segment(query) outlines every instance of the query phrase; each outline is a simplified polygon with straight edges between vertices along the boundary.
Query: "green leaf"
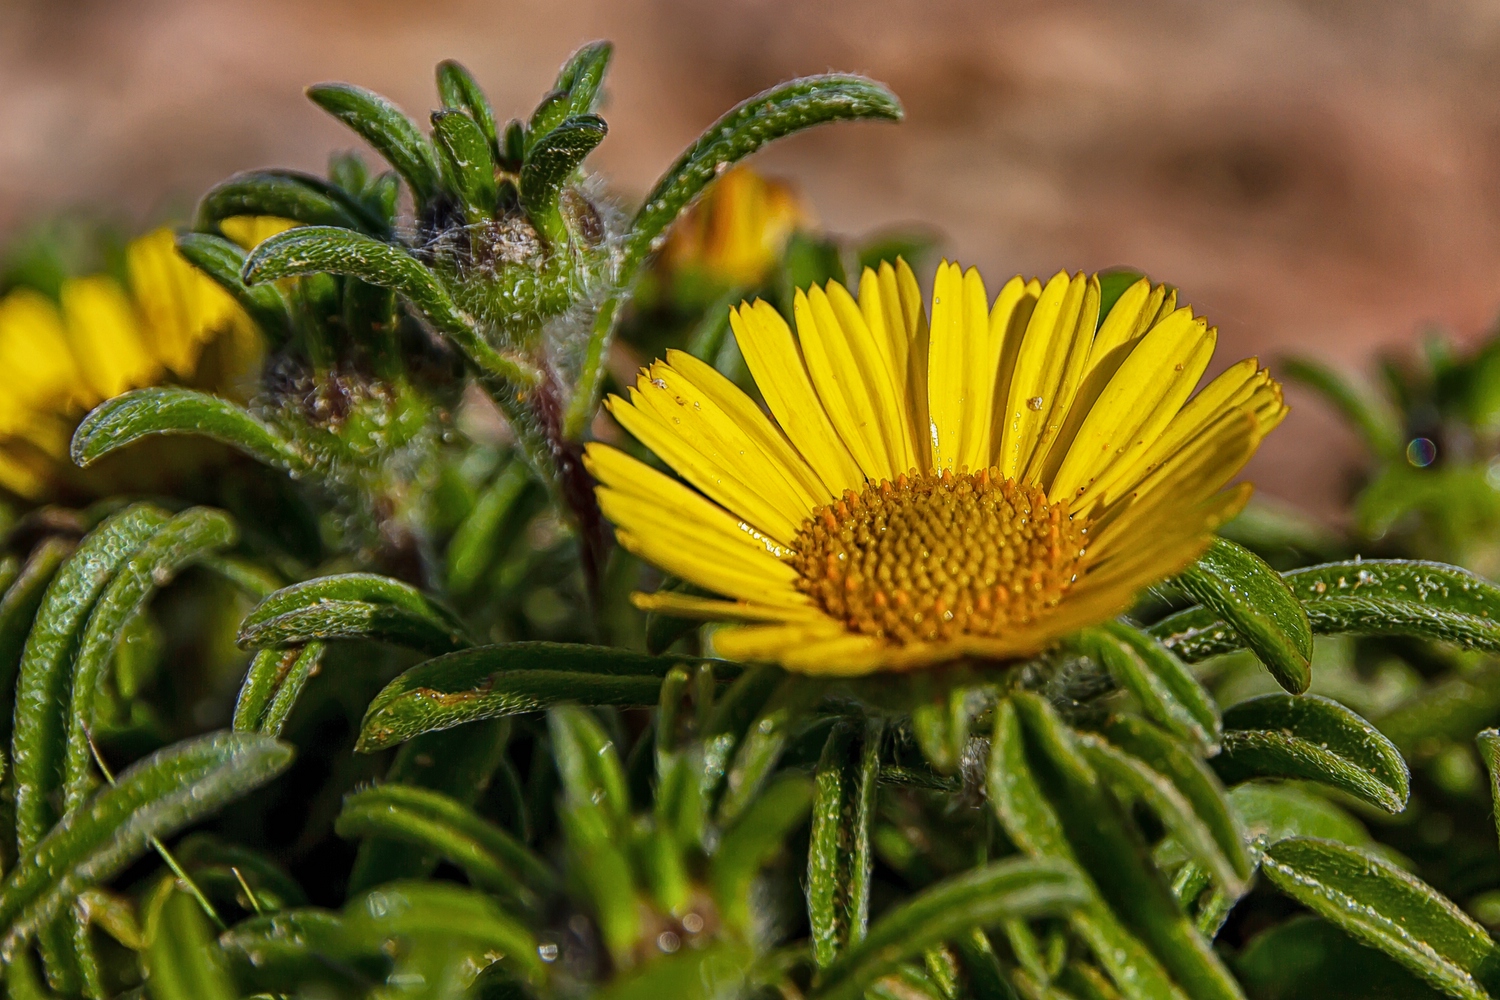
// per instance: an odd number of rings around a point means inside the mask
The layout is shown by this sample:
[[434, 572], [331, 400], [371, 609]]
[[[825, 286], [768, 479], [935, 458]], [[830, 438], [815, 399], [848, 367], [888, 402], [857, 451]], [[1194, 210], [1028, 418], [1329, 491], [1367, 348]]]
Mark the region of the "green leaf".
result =
[[219, 941], [238, 978], [263, 991], [275, 994], [291, 993], [327, 985], [333, 987], [336, 995], [363, 995], [372, 983], [383, 982], [390, 970], [390, 958], [380, 950], [381, 940], [363, 940], [349, 930], [342, 916], [324, 910], [307, 908], [248, 918], [221, 935]]
[[305, 92], [312, 101], [356, 132], [384, 157], [408, 185], [419, 208], [430, 202], [438, 192], [438, 173], [431, 146], [412, 120], [387, 99], [366, 89], [342, 83], [312, 85]]
[[246, 254], [239, 246], [220, 236], [200, 233], [188, 233], [177, 236], [176, 247], [183, 257], [227, 291], [246, 312], [259, 329], [274, 343], [284, 342], [290, 335], [290, 321], [286, 302], [280, 290], [275, 285], [246, 286], [240, 277]]
[[1233, 962], [1237, 973], [1251, 995], [1266, 1000], [1435, 1000], [1443, 995], [1409, 974], [1405, 969], [1350, 937], [1336, 927], [1316, 917], [1301, 914], [1253, 937]]
[[199, 905], [190, 894], [177, 890], [175, 878], [165, 878], [147, 904], [146, 936], [149, 943], [144, 961], [150, 996], [155, 1000], [238, 1000], [240, 994], [230, 981], [227, 971], [218, 959], [220, 953], [214, 934]]
[[528, 154], [520, 174], [520, 197], [529, 217], [549, 245], [559, 246], [567, 242], [568, 233], [557, 206], [561, 190], [574, 175], [584, 160], [603, 139], [607, 133], [607, 124], [598, 115], [586, 114], [566, 118], [555, 128], [538, 138]]
[[[1315, 634], [1408, 635], [1453, 642], [1488, 651], [1500, 650], [1500, 588], [1467, 570], [1435, 562], [1396, 560], [1350, 560], [1290, 571], [1282, 576], [1304, 608]], [[1246, 646], [1234, 629], [1208, 609], [1197, 607], [1172, 615], [1153, 626], [1149, 631], [1188, 663]]]
[[59, 568], [73, 551], [73, 544], [64, 538], [54, 536], [45, 539], [36, 545], [20, 572], [0, 599], [0, 731], [3, 735], [0, 746], [9, 746], [18, 671], [27, 639], [48, 587]]
[[334, 827], [338, 836], [348, 839], [382, 836], [442, 857], [463, 870], [472, 884], [507, 896], [536, 912], [544, 895], [557, 891], [560, 883], [548, 865], [518, 840], [459, 801], [437, 791], [398, 784], [386, 784], [347, 795]]
[[1466, 742], [1500, 715], [1500, 664], [1486, 663], [1424, 686], [1395, 708], [1378, 719], [1378, 727], [1407, 755], [1420, 751], [1424, 742], [1429, 740]]
[[1335, 407], [1359, 433], [1375, 456], [1387, 460], [1400, 459], [1406, 443], [1398, 414], [1368, 387], [1355, 381], [1319, 362], [1306, 358], [1282, 358], [1280, 369], [1283, 376], [1292, 382], [1299, 382], [1316, 392]]
[[1265, 845], [1293, 837], [1308, 837], [1338, 841], [1355, 846], [1371, 844], [1371, 837], [1360, 821], [1342, 808], [1319, 795], [1293, 784], [1249, 782], [1229, 790], [1228, 798], [1248, 837]]
[[1125, 786], [1154, 809], [1170, 829], [1175, 830], [1181, 843], [1213, 873], [1221, 888], [1230, 896], [1240, 896], [1253, 869], [1245, 847], [1245, 834], [1228, 804], [1224, 788], [1201, 758], [1163, 732], [1133, 715], [1113, 718], [1103, 730], [1111, 743], [1080, 735], [1096, 769]]
[[1191, 567], [1178, 576], [1177, 581], [1184, 591], [1232, 627], [1284, 688], [1295, 695], [1306, 690], [1311, 680], [1312, 629], [1305, 611], [1281, 576], [1257, 555], [1225, 539], [1216, 537], [1207, 552]]
[[291, 763], [293, 748], [266, 736], [220, 732], [174, 744], [137, 762], [118, 776], [116, 784], [104, 788], [50, 832], [13, 870], [0, 888], [0, 955], [9, 959], [39, 926], [50, 920], [86, 888], [112, 878], [141, 856], [154, 838], [165, 837], [272, 779]]
[[489, 140], [474, 119], [463, 111], [447, 110], [432, 113], [433, 131], [444, 173], [452, 189], [462, 200], [466, 220], [472, 225], [491, 218], [496, 210], [497, 194], [494, 163]]
[[470, 646], [461, 621], [452, 613], [411, 585], [378, 574], [351, 573], [317, 578], [287, 587], [262, 600], [242, 621], [236, 642], [243, 648], [286, 647], [317, 640], [360, 639], [388, 642], [439, 655]]
[[880, 763], [881, 722], [873, 718], [862, 725], [842, 720], [830, 733], [814, 773], [815, 790], [806, 888], [815, 962], [822, 968], [832, 963], [840, 951], [863, 939], [868, 925], [872, 862], [870, 835]]
[[[987, 777], [987, 796], [1008, 836], [1025, 854], [1038, 859], [1051, 859], [1077, 866], [1078, 858], [1065, 832], [1062, 819], [1032, 765], [1019, 715], [1013, 702], [1004, 699], [995, 708], [995, 726]], [[1069, 917], [1069, 923], [1100, 960], [1125, 997], [1135, 1000], [1180, 1000], [1182, 995], [1154, 954], [1142, 944], [1108, 906], [1086, 871], [1079, 875], [1090, 889], [1089, 899]]]
[[1053, 860], [1009, 859], [988, 864], [936, 884], [888, 911], [871, 928], [865, 940], [851, 947], [830, 967], [810, 996], [816, 1000], [857, 1000], [874, 981], [893, 970], [902, 961], [934, 945], [957, 937], [973, 927], [993, 926], [1005, 920], [1064, 915], [1088, 902], [1089, 890], [1070, 865]]
[[[504, 757], [511, 730], [509, 720], [493, 720], [468, 728], [423, 734], [401, 746], [385, 776], [386, 785], [399, 784], [434, 790], [466, 806], [474, 806], [496, 777], [504, 777], [508, 765]], [[412, 851], [409, 845], [389, 838], [373, 837], [362, 841], [348, 880], [350, 894], [390, 881], [430, 876], [440, 859], [436, 853]], [[515, 830], [525, 831], [524, 802], [513, 800], [513, 810], [507, 814]]]
[[178, 514], [148, 537], [118, 568], [89, 615], [77, 655], [73, 663], [63, 790], [63, 812], [69, 811], [81, 803], [94, 786], [90, 728], [99, 691], [109, 664], [113, 661], [128, 623], [140, 614], [153, 592], [169, 583], [180, 570], [208, 554], [233, 545], [239, 535], [233, 521], [222, 512], [197, 506]]
[[453, 60], [446, 60], [439, 63], [436, 72], [438, 90], [443, 107], [465, 110], [477, 125], [493, 153], [499, 153], [496, 121], [492, 107], [486, 95], [472, 75], [464, 66]]
[[535, 385], [541, 377], [533, 367], [493, 349], [476, 331], [472, 319], [460, 311], [433, 273], [403, 248], [355, 232], [334, 227], [308, 226], [282, 232], [265, 240], [248, 257], [241, 276], [247, 286], [297, 275], [325, 273], [349, 276], [398, 293], [440, 333], [449, 338], [482, 372], [519, 385]]
[[494, 900], [478, 891], [443, 882], [401, 881], [378, 887], [346, 905], [344, 925], [351, 935], [375, 940], [406, 939], [448, 943], [470, 953], [474, 966], [489, 965], [488, 955], [497, 954], [505, 965], [527, 981], [540, 981], [545, 971], [534, 935], [520, 922], [508, 914]]
[[572, 705], [558, 705], [548, 712], [548, 726], [553, 754], [567, 799], [574, 805], [599, 806], [609, 821], [621, 828], [630, 821], [631, 810], [626, 778], [618, 750], [600, 723], [588, 710]]
[[139, 439], [156, 434], [190, 434], [217, 440], [273, 467], [296, 473], [309, 472], [309, 463], [292, 442], [236, 404], [210, 394], [178, 387], [134, 389], [104, 402], [84, 418], [74, 434], [71, 447], [72, 461], [85, 468], [104, 456]]
[[1075, 640], [1080, 649], [1104, 666], [1116, 683], [1134, 696], [1146, 716], [1165, 728], [1207, 750], [1217, 748], [1222, 726], [1219, 710], [1212, 698], [1181, 661], [1167, 648], [1150, 636], [1122, 622], [1110, 622], [1080, 632]]
[[1476, 735], [1476, 742], [1490, 779], [1491, 798], [1495, 808], [1495, 819], [1498, 835], [1500, 835], [1500, 730], [1489, 728]]
[[[619, 285], [627, 290], [646, 257], [659, 246], [667, 229], [724, 167], [747, 156], [774, 140], [829, 121], [869, 119], [900, 120], [904, 112], [894, 95], [885, 87], [859, 76], [831, 74], [789, 81], [742, 102], [709, 127], [679, 158], [657, 183], [633, 219], [622, 253]], [[586, 350], [581, 376], [568, 410], [564, 431], [569, 439], [576, 439], [592, 420], [603, 375], [603, 363], [621, 300], [619, 295], [606, 301], [597, 314]]]
[[475, 648], [426, 661], [398, 676], [371, 701], [362, 724], [358, 750], [369, 753], [407, 740], [421, 733], [449, 728], [469, 722], [542, 710], [553, 704], [569, 701], [592, 705], [651, 706], [657, 701], [663, 675], [677, 663], [698, 662], [683, 658], [658, 658], [606, 647], [540, 642], [524, 642]]
[[1009, 699], [1021, 721], [1031, 767], [1045, 798], [1053, 804], [1067, 841], [1083, 869], [1092, 875], [1099, 892], [1125, 924], [1143, 941], [1186, 992], [1195, 997], [1240, 998], [1240, 991], [1209, 945], [1183, 914], [1169, 885], [1151, 861], [1144, 839], [1121, 804], [1108, 792], [1073, 735], [1046, 701], [1034, 694], [1016, 692]]
[[1390, 813], [1401, 812], [1409, 795], [1409, 769], [1397, 748], [1373, 725], [1333, 700], [1313, 695], [1299, 697], [1270, 694], [1240, 702], [1225, 713], [1226, 728], [1222, 752], [1211, 762], [1222, 779], [1232, 783], [1258, 777], [1286, 777], [1319, 781], [1344, 790]]
[[570, 115], [585, 114], [593, 110], [598, 98], [603, 78], [613, 53], [613, 45], [607, 41], [596, 41], [583, 46], [571, 55], [560, 71], [555, 83], [555, 90], [568, 94], [567, 108]]
[[29, 854], [58, 817], [70, 725], [69, 713], [74, 662], [87, 618], [116, 570], [169, 519], [166, 513], [152, 505], [132, 505], [106, 519], [86, 537], [54, 577], [39, 608], [22, 657], [17, 685], [13, 746], [13, 770], [17, 842], [22, 856]]
[[265, 216], [282, 218], [307, 225], [331, 226], [362, 231], [379, 236], [389, 235], [385, 223], [348, 192], [316, 176], [291, 170], [254, 170], [236, 174], [212, 187], [199, 202], [194, 226], [201, 233], [218, 234], [220, 221], [234, 216]]
[[821, 698], [824, 688], [817, 679], [794, 675], [786, 678], [778, 687], [740, 741], [724, 778], [723, 789], [716, 811], [716, 821], [722, 826], [729, 826], [749, 808], [775, 768], [793, 735], [805, 721], [805, 712]]
[[784, 773], [769, 784], [735, 824], [724, 833], [710, 864], [709, 881], [721, 918], [730, 927], [744, 932], [752, 926], [750, 890], [754, 879], [762, 867], [784, 847], [786, 839], [804, 821], [814, 796], [813, 782], [800, 774]]
[[1261, 868], [1276, 887], [1364, 943], [1382, 951], [1431, 984], [1453, 996], [1473, 1000], [1488, 1000], [1487, 988], [1495, 985], [1497, 968], [1496, 946], [1486, 931], [1433, 888], [1371, 853], [1333, 842], [1294, 837], [1268, 847]]
[[486, 570], [508, 550], [542, 492], [530, 469], [524, 462], [512, 460], [479, 496], [468, 514], [456, 530], [447, 548], [447, 590], [456, 599], [473, 593]]
[[733, 942], [717, 942], [702, 948], [685, 949], [676, 955], [656, 957], [640, 969], [617, 976], [597, 994], [598, 1000], [723, 1000], [746, 995], [741, 991], [752, 969], [756, 955], [745, 945]]
[[326, 647], [323, 643], [314, 641], [302, 646], [261, 650], [253, 657], [238, 695], [233, 716], [232, 729], [241, 732], [257, 732], [278, 737], [304, 686], [320, 664]]

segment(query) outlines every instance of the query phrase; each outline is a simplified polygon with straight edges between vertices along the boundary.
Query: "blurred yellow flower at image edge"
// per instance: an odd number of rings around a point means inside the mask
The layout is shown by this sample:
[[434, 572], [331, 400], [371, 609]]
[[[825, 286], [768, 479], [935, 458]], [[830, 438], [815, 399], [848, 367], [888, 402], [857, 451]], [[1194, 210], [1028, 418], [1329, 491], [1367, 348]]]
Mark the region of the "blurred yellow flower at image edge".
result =
[[1058, 274], [1045, 283], [1013, 277], [992, 301], [978, 272], [944, 262], [937, 272], [929, 315], [911, 269], [902, 262], [863, 272], [857, 299], [836, 282], [795, 294], [795, 333], [766, 302], [745, 303], [731, 313], [733, 331], [770, 415], [712, 367], [678, 350], [643, 370], [634, 388], [606, 403], [615, 419], [689, 485], [601, 443], [586, 452], [601, 506], [625, 549], [723, 600], [665, 591], [634, 598], [642, 609], [736, 623], [712, 633], [714, 652], [733, 659], [772, 661], [808, 673], [850, 674], [916, 668], [967, 656], [1005, 660], [1038, 652], [1060, 636], [1123, 612], [1141, 589], [1183, 569], [1203, 553], [1217, 527], [1244, 507], [1250, 485], [1226, 486], [1285, 413], [1280, 386], [1251, 358], [1234, 365], [1192, 395], [1214, 352], [1217, 330], [1176, 302], [1176, 292], [1143, 279], [1125, 291], [1101, 324], [1098, 276]]
[[[192, 379], [206, 345], [222, 338], [231, 369], [247, 368], [259, 354], [259, 337], [250, 320], [225, 290], [180, 257], [171, 231], [163, 227], [128, 244], [125, 256], [129, 288], [105, 274], [64, 280], [57, 302], [30, 288], [16, 289], [0, 300], [0, 371], [7, 373], [0, 394], [0, 487], [26, 499], [44, 496], [67, 461], [67, 444], [80, 417], [95, 405], [130, 389]], [[225, 234], [247, 248], [292, 224], [280, 219], [237, 218], [224, 221]]]
[[764, 177], [744, 166], [727, 171], [689, 212], [675, 224], [660, 257], [660, 267], [671, 273], [700, 273], [736, 288], [759, 284], [774, 267], [795, 231], [810, 226], [814, 217], [789, 185]]

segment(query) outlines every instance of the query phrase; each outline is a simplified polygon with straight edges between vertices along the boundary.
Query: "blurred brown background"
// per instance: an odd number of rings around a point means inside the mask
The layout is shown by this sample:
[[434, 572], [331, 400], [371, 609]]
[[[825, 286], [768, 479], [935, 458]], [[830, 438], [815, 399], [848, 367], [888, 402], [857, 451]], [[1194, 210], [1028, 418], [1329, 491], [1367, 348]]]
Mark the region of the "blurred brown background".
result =
[[[1393, 0], [1246, 0], [1230, 4], [1153, 0], [1050, 3], [727, 0], [315, 2], [285, 0], [0, 0], [0, 244], [31, 221], [73, 205], [114, 205], [139, 224], [184, 214], [200, 191], [235, 169], [273, 164], [320, 170], [329, 150], [354, 145], [349, 135], [300, 96], [305, 83], [345, 79], [382, 91], [419, 117], [433, 105], [432, 66], [456, 56], [482, 79], [502, 117], [526, 113], [576, 44], [603, 36], [618, 43], [606, 109], [612, 133], [592, 162], [626, 199], [640, 195], [685, 143], [731, 103], [785, 77], [830, 69], [862, 71], [891, 84], [908, 108], [903, 126], [837, 126], [776, 145], [755, 161], [760, 170], [797, 181], [831, 229], [855, 235], [897, 222], [926, 221], [947, 235], [946, 251], [992, 276], [1132, 264], [1174, 283], [1221, 328], [1220, 360], [1297, 351], [1363, 367], [1376, 349], [1411, 344], [1424, 325], [1442, 324], [1469, 340], [1486, 331], [1500, 303], [1500, 2], [1476, 0], [1423, 4]], [[1330, 515], [1359, 454], [1320, 405], [1294, 393], [1294, 412], [1251, 469], [1261, 488]]]

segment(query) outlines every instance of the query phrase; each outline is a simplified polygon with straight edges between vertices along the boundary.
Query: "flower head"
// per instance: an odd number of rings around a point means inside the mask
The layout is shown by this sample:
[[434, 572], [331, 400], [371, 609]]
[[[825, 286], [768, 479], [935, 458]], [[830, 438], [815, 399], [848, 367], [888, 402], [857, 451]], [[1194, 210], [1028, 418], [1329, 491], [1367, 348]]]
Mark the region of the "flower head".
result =
[[[259, 337], [252, 323], [227, 292], [180, 257], [171, 230], [159, 229], [128, 244], [125, 257], [129, 288], [105, 274], [74, 278], [63, 282], [57, 302], [30, 288], [16, 289], [0, 300], [0, 369], [8, 373], [0, 397], [0, 488], [33, 500], [46, 494], [68, 467], [67, 448], [75, 424], [91, 407], [129, 389], [204, 376], [211, 382], [224, 380], [248, 368], [259, 352]], [[204, 348], [217, 343], [216, 373], [201, 372]]]
[[673, 273], [704, 275], [719, 283], [739, 288], [758, 286], [777, 262], [794, 232], [812, 222], [810, 213], [789, 185], [764, 177], [746, 167], [736, 167], [720, 177], [693, 208], [675, 224], [660, 256], [661, 266]]
[[945, 262], [937, 272], [929, 322], [914, 275], [900, 262], [863, 272], [857, 299], [836, 282], [795, 295], [796, 337], [769, 303], [743, 304], [731, 314], [733, 330], [771, 416], [711, 367], [679, 351], [643, 370], [628, 398], [607, 403], [616, 420], [696, 490], [602, 444], [587, 451], [602, 507], [627, 549], [724, 600], [668, 593], [635, 596], [642, 608], [740, 623], [714, 633], [715, 650], [732, 658], [770, 660], [803, 672], [846, 674], [919, 667], [961, 657], [1012, 658], [1040, 651], [1061, 635], [1121, 613], [1141, 589], [1184, 568], [1202, 553], [1216, 527], [1244, 506], [1250, 485], [1225, 488], [1285, 412], [1280, 386], [1252, 359], [1240, 361], [1193, 395], [1214, 350], [1217, 330], [1176, 302], [1176, 292], [1143, 279], [1125, 291], [1101, 323], [1098, 278], [1060, 273], [1045, 283], [1012, 278], [991, 302], [978, 271]]

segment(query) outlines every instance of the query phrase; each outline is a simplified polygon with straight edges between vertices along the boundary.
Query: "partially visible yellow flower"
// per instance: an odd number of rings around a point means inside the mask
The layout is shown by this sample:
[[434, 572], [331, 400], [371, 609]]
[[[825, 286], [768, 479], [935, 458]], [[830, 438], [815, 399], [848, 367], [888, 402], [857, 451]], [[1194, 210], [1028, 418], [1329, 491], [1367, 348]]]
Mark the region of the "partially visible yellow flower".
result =
[[778, 260], [794, 232], [813, 223], [812, 215], [789, 185], [765, 178], [746, 167], [736, 167], [717, 179], [697, 204], [675, 224], [661, 255], [661, 266], [674, 273], [699, 273], [730, 286], [749, 287], [761, 284]]
[[0, 487], [25, 498], [43, 497], [68, 467], [67, 448], [75, 424], [91, 407], [130, 388], [197, 380], [204, 347], [215, 344], [217, 368], [211, 378], [220, 381], [248, 370], [260, 353], [259, 336], [252, 323], [228, 293], [187, 263], [176, 250], [173, 233], [162, 228], [133, 241], [125, 251], [129, 288], [104, 275], [67, 279], [56, 302], [36, 291], [21, 287], [0, 300], [0, 410]]
[[1251, 358], [1233, 366], [1192, 396], [1214, 350], [1217, 330], [1176, 302], [1175, 292], [1143, 279], [1125, 292], [1100, 326], [1097, 277], [1059, 273], [1045, 283], [1012, 278], [991, 302], [979, 273], [945, 262], [937, 272], [929, 322], [915, 278], [903, 262], [861, 275], [858, 301], [836, 282], [795, 295], [796, 337], [769, 303], [743, 304], [731, 314], [733, 330], [771, 416], [709, 365], [677, 350], [643, 370], [628, 399], [610, 398], [610, 413], [697, 491], [612, 448], [594, 443], [586, 452], [602, 508], [625, 548], [725, 600], [666, 593], [635, 596], [638, 607], [741, 624], [714, 633], [716, 652], [731, 658], [772, 661], [808, 673], [853, 674], [920, 667], [966, 656], [1000, 659], [1035, 653], [1066, 633], [1120, 614], [1143, 588], [1187, 567], [1248, 498], [1250, 485], [1225, 488], [1285, 413], [1280, 386]]

